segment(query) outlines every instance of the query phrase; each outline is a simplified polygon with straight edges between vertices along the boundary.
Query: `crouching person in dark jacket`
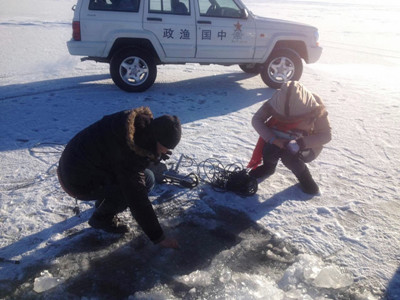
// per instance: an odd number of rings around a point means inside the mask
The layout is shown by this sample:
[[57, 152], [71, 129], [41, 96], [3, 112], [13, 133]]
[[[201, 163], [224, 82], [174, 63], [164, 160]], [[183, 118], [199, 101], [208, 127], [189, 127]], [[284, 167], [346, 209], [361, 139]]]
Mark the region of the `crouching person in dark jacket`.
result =
[[134, 109], [115, 113], [104, 117], [80, 132], [66, 145], [59, 162], [58, 173], [60, 184], [67, 193], [73, 197], [83, 201], [96, 200], [96, 208], [92, 216], [89, 220], [89, 225], [95, 228], [114, 233], [124, 233], [128, 231], [128, 226], [117, 223], [116, 215], [128, 208], [139, 225], [151, 241], [164, 247], [177, 248], [179, 243], [173, 238], [165, 237], [162, 229], [148, 197], [148, 193], [154, 185], [154, 176], [150, 170], [146, 169], [151, 162], [157, 162], [161, 159], [166, 159], [173, 149], [179, 143], [181, 136], [181, 127], [179, 119], [175, 116], [165, 115], [154, 119], [151, 111], [146, 106]]

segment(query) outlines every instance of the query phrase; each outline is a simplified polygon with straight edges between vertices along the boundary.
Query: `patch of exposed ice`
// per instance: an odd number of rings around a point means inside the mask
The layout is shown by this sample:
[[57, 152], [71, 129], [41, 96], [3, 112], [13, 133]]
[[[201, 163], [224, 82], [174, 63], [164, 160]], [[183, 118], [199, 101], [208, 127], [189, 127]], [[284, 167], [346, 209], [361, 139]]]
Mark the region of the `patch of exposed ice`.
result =
[[297, 262], [288, 268], [278, 284], [281, 286], [296, 286], [301, 283], [305, 283], [312, 286], [322, 288], [340, 289], [351, 285], [353, 281], [351, 274], [342, 272], [338, 266], [325, 264], [320, 258], [310, 255], [304, 254], [298, 256]]
[[65, 281], [59, 278], [54, 278], [52, 274], [47, 270], [44, 270], [44, 271], [40, 273], [40, 277], [35, 278], [34, 283], [34, 291], [38, 293], [41, 293], [51, 289], [55, 287], [64, 282]]

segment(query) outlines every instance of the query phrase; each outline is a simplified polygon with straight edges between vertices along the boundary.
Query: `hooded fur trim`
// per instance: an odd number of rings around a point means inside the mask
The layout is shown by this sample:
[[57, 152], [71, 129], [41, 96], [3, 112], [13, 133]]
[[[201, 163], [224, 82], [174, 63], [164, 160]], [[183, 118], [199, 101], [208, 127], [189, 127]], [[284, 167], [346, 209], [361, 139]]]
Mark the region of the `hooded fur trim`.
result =
[[276, 118], [287, 121], [291, 121], [301, 119], [316, 118], [323, 115], [325, 112], [325, 107], [320, 97], [306, 89], [302, 84], [296, 81], [290, 81], [284, 84], [283, 84], [280, 90], [276, 91], [268, 102], [271, 108], [273, 114]]
[[127, 118], [126, 125], [126, 137], [127, 143], [130, 149], [140, 156], [147, 157], [155, 161], [157, 160], [156, 154], [150, 151], [136, 145], [134, 140], [135, 132], [135, 118], [139, 115], [144, 115], [149, 117], [153, 120], [153, 115], [149, 107], [142, 107], [144, 106], [137, 108], [130, 111]]

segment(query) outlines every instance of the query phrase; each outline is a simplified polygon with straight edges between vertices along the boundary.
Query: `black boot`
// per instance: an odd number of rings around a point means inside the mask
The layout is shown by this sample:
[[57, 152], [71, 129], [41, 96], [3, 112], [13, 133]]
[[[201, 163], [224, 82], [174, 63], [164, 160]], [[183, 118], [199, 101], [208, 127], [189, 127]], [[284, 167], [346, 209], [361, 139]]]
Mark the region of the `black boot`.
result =
[[102, 215], [98, 213], [95, 211], [92, 216], [89, 220], [88, 222], [90, 226], [96, 229], [100, 229], [110, 233], [114, 233], [123, 234], [128, 232], [129, 230], [127, 226], [123, 224], [119, 224], [119, 220], [116, 216], [108, 215]]
[[256, 178], [267, 177], [271, 175], [275, 172], [276, 166], [277, 164], [270, 163], [266, 163], [260, 166], [255, 169], [251, 170], [249, 173], [250, 176]]
[[119, 224], [118, 219], [116, 215], [124, 210], [124, 207], [119, 207], [118, 202], [109, 198], [104, 199], [96, 200], [95, 207], [95, 211], [91, 217], [88, 222], [90, 226], [96, 229], [100, 229], [112, 233], [118, 233], [122, 234], [129, 231], [127, 226], [123, 224]]
[[307, 167], [306, 167], [304, 171], [298, 176], [297, 177], [300, 183], [302, 189], [304, 193], [310, 194], [313, 195], [318, 194], [319, 190], [319, 188], [318, 186], [313, 179]]

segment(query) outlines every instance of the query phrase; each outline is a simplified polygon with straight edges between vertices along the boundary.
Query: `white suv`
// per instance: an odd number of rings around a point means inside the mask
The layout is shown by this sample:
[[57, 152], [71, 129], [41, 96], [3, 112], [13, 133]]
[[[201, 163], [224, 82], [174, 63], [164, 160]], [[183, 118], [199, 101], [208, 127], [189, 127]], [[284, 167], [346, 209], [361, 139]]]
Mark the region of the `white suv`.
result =
[[249, 11], [240, 0], [79, 0], [74, 8], [73, 29], [72, 39], [66, 44], [71, 55], [85, 56], [82, 60], [92, 60], [109, 63], [111, 76], [115, 84], [122, 89], [129, 92], [140, 92], [149, 88], [155, 82], [158, 64], [173, 64], [192, 63], [229, 65], [238, 64], [245, 73], [260, 73], [263, 81], [272, 88], [279, 88], [282, 83], [289, 80], [299, 80], [303, 71], [302, 59], [307, 63], [315, 63], [319, 58], [323, 49], [318, 45], [318, 32], [316, 28], [308, 25], [256, 16]]

